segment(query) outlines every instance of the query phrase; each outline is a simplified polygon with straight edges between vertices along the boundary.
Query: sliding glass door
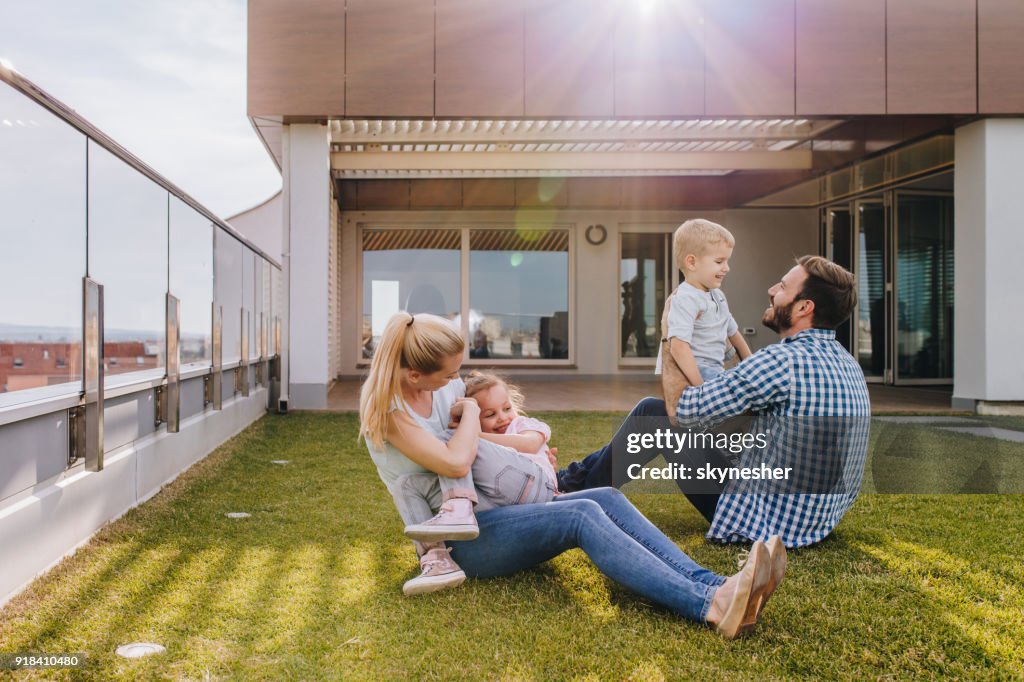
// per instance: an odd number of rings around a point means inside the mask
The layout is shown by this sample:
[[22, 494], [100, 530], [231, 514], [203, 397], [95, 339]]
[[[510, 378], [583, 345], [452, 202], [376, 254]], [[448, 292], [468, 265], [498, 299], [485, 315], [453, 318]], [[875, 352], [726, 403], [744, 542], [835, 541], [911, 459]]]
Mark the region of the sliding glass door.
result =
[[879, 199], [870, 199], [856, 202], [856, 260], [855, 271], [858, 278], [859, 309], [857, 313], [855, 332], [855, 354], [868, 381], [884, 381], [886, 377], [888, 341], [887, 337], [888, 295], [891, 291], [888, 269], [889, 256], [886, 229], [886, 213], [884, 203]]
[[656, 357], [660, 344], [660, 319], [667, 293], [671, 287], [669, 279], [669, 261], [671, 257], [670, 233], [644, 233], [622, 232], [620, 239], [620, 296], [621, 300], [619, 321], [620, 329], [620, 359]]
[[857, 274], [859, 305], [850, 321], [837, 329], [837, 337], [858, 361], [868, 381], [892, 384], [947, 384], [952, 382], [954, 301], [953, 296], [953, 197], [952, 192], [900, 189], [854, 199], [822, 209], [822, 251], [827, 257]]
[[[827, 208], [825, 215], [825, 254], [827, 258], [847, 269], [853, 271], [854, 242], [852, 229], [853, 225], [853, 215], [848, 203]], [[836, 330], [837, 339], [848, 350], [852, 351], [854, 319], [850, 318]]]
[[896, 191], [895, 201], [896, 241], [895, 247], [896, 337], [895, 383], [950, 383], [952, 378], [953, 346], [953, 216], [953, 198], [950, 194]]

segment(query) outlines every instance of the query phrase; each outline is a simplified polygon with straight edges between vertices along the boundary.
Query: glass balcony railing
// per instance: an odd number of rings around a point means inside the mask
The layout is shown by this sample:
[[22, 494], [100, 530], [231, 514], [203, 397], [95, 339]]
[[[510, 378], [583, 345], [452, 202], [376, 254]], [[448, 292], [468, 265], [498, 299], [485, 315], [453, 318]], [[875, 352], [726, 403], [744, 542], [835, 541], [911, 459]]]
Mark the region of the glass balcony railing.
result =
[[[185, 375], [269, 358], [278, 351], [273, 346], [273, 284], [278, 265], [203, 207], [44, 92], [15, 73], [0, 70], [0, 296], [0, 410], [47, 399], [78, 396], [86, 393], [86, 325], [83, 318], [86, 279], [102, 286], [99, 364], [107, 388], [164, 378], [171, 363]], [[215, 330], [223, 338], [222, 357], [215, 358]], [[168, 344], [170, 318], [177, 343]], [[170, 315], [169, 300], [180, 308]], [[214, 330], [218, 316], [224, 327]]]

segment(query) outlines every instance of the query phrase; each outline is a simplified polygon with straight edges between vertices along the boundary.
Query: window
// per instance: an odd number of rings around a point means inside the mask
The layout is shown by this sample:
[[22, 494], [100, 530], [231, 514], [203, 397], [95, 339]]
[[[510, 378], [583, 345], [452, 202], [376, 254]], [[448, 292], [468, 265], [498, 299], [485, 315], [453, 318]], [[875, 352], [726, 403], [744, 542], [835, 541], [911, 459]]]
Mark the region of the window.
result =
[[670, 285], [671, 234], [661, 233], [634, 233], [624, 232], [621, 236], [621, 248], [619, 281], [620, 307], [620, 358], [654, 358], [658, 355], [661, 315]]
[[515, 361], [568, 361], [570, 357], [570, 235], [567, 227], [417, 227], [363, 226], [361, 230], [362, 256], [362, 338], [360, 354], [363, 359], [370, 358], [388, 320], [395, 312], [431, 313], [451, 319], [467, 335], [468, 359]]
[[459, 314], [461, 306], [460, 263], [460, 231], [447, 229], [365, 229], [362, 234], [363, 258], [363, 324], [361, 346], [362, 358], [370, 358], [389, 318], [402, 309], [412, 313], [430, 313], [453, 319]]
[[19, 357], [15, 357], [13, 361], [13, 367], [16, 368], [20, 368], [24, 367], [24, 362], [23, 358]]
[[567, 230], [491, 230], [470, 230], [469, 290], [470, 294], [469, 327], [470, 357], [494, 359], [567, 359], [569, 342], [568, 279], [569, 267]]

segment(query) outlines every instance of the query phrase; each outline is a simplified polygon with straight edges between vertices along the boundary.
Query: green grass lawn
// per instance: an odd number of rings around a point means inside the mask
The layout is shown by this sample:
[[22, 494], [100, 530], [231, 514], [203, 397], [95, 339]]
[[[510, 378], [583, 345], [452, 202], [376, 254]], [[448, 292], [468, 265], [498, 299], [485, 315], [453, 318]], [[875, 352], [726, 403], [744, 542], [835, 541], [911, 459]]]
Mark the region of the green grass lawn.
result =
[[[863, 495], [830, 539], [814, 548], [792, 552], [789, 574], [752, 637], [732, 642], [647, 604], [602, 577], [578, 549], [511, 578], [469, 582], [456, 590], [410, 599], [401, 596], [401, 583], [415, 574], [416, 562], [389, 498], [357, 436], [355, 416], [299, 413], [265, 417], [177, 480], [149, 502], [113, 524], [0, 612], [0, 652], [85, 652], [91, 663], [86, 671], [34, 673], [40, 678], [131, 679], [508, 679], [601, 680], [841, 678], [1021, 678], [1024, 667], [1024, 497], [1017, 495]], [[914, 426], [901, 435], [875, 428], [872, 440], [881, 457], [897, 457], [911, 443], [937, 469], [990, 452], [992, 477], [1007, 476], [1024, 460], [1024, 446]], [[714, 546], [702, 540], [707, 525], [680, 495], [641, 495], [633, 500], [654, 522], [700, 562], [722, 573], [734, 572], [739, 548]], [[551, 424], [564, 462], [603, 443], [621, 415], [537, 414]], [[118, 644], [148, 640], [166, 646], [167, 653], [146, 659], [124, 660], [113, 655]], [[250, 511], [252, 518], [233, 520], [223, 516], [228, 511]]]

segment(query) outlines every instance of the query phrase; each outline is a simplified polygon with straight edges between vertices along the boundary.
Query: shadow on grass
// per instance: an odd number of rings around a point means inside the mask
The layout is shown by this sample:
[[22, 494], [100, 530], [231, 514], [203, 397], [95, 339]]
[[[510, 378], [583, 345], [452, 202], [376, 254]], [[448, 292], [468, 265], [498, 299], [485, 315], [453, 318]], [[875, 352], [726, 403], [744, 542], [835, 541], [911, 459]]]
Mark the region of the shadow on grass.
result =
[[[135, 561], [136, 543], [127, 542], [119, 546], [94, 547], [93, 552], [106, 555], [103, 559], [72, 568], [69, 561], [64, 562], [41, 580], [34, 582], [27, 591], [11, 602], [2, 613], [4, 626], [0, 630], [4, 635], [4, 651], [34, 651], [47, 644], [58, 635], [65, 635], [68, 621], [83, 618], [87, 611], [101, 600], [105, 589]], [[23, 626], [13, 631], [8, 625], [17, 619]], [[29, 609], [27, 604], [40, 604], [43, 608]]]
[[872, 422], [868, 462], [865, 473], [864, 491], [897, 494], [1024, 494], [1024, 444], [991, 437], [950, 431], [932, 426], [876, 421]]

